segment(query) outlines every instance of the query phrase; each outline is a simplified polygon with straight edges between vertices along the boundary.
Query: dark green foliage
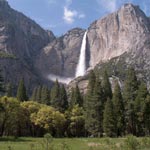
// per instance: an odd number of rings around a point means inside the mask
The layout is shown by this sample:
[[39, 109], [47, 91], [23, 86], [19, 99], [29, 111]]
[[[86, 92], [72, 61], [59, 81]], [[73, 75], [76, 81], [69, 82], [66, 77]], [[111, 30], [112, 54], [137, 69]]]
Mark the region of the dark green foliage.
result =
[[117, 136], [121, 136], [124, 135], [125, 127], [125, 116], [124, 116], [125, 114], [124, 109], [124, 105], [121, 91], [120, 87], [117, 81], [115, 85], [112, 101], [113, 101], [114, 114], [116, 121]]
[[141, 83], [137, 92], [137, 96], [134, 103], [135, 116], [136, 120], [136, 134], [139, 135], [144, 135], [144, 107], [147, 95], [148, 95], [148, 91], [146, 86], [144, 82], [141, 82]]
[[63, 84], [62, 87], [60, 89], [60, 100], [61, 100], [60, 104], [60, 108], [62, 112], [66, 110], [67, 110], [68, 106], [68, 102], [67, 93], [65, 88]]
[[125, 107], [125, 116], [126, 126], [126, 130], [127, 134], [134, 134], [134, 135], [136, 134], [135, 119], [134, 102], [137, 95], [138, 85], [137, 77], [136, 76], [135, 72], [133, 68], [129, 68], [127, 71], [127, 73], [124, 87], [123, 94], [124, 101]]
[[75, 88], [72, 88], [71, 95], [71, 99], [70, 106], [73, 107], [73, 106], [78, 104], [79, 106], [83, 106], [83, 99], [78, 86], [77, 84]]
[[94, 88], [93, 93], [92, 95], [88, 95], [88, 97], [87, 98], [84, 107], [85, 105], [85, 127], [89, 134], [90, 135], [95, 136], [93, 137], [102, 136], [103, 132], [102, 122], [103, 120], [103, 115], [104, 95], [103, 90], [101, 84], [101, 83], [98, 78], [95, 83], [95, 84]]
[[112, 99], [112, 93], [111, 84], [110, 84], [108, 75], [106, 71], [104, 71], [103, 77], [102, 84], [104, 91], [106, 101], [108, 97], [109, 98]]
[[94, 91], [95, 84], [96, 80], [96, 76], [93, 70], [92, 70], [89, 75], [89, 82], [88, 87], [88, 91], [87, 95], [92, 95]]
[[26, 88], [24, 84], [24, 79], [21, 79], [18, 86], [17, 95], [17, 99], [20, 101], [27, 101], [28, 99], [26, 92]]
[[36, 97], [36, 101], [40, 103], [41, 103], [41, 96], [42, 86], [40, 86], [37, 88]]
[[9, 97], [13, 97], [13, 87], [11, 83], [8, 83], [6, 87], [6, 96]]
[[113, 105], [112, 101], [108, 98], [107, 103], [106, 101], [103, 117], [104, 117], [103, 124], [104, 133], [107, 135], [105, 136], [114, 137], [116, 136], [116, 119], [114, 113]]
[[37, 93], [38, 88], [36, 86], [33, 90], [31, 98], [32, 101], [36, 101], [37, 97], [36, 99]]
[[3, 78], [1, 74], [1, 69], [0, 72], [0, 95], [2, 91], [3, 93], [4, 91], [4, 83], [2, 82], [4, 82]]
[[41, 100], [40, 98], [41, 103], [49, 105], [50, 103], [49, 91], [47, 87], [45, 86], [43, 86], [41, 90]]
[[144, 123], [145, 131], [145, 135], [150, 135], [150, 96], [148, 95], [145, 101], [144, 106]]

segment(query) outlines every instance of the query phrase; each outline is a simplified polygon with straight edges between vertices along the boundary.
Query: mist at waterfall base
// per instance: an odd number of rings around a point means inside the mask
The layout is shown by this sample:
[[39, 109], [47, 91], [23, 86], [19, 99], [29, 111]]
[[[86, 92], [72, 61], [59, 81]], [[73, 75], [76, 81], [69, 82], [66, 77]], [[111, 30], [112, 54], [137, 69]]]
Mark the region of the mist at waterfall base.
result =
[[57, 80], [61, 83], [65, 84], [69, 84], [69, 82], [75, 78], [79, 77], [80, 76], [84, 76], [86, 72], [86, 44], [87, 30], [84, 34], [81, 46], [79, 59], [78, 64], [76, 70], [75, 77], [72, 77], [68, 78], [52, 74], [50, 74], [48, 75], [48, 79], [55, 82]]
[[61, 83], [65, 84], [69, 84], [70, 81], [74, 79], [75, 78], [68, 78], [56, 75], [50, 74], [48, 75], [48, 79], [55, 82], [57, 80]]

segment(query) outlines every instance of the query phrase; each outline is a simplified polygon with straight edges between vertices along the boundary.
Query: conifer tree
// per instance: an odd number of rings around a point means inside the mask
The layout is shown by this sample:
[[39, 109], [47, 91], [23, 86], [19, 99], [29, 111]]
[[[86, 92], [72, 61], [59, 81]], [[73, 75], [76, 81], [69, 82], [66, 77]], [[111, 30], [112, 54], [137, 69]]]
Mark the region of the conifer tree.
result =
[[63, 113], [66, 109], [67, 111], [68, 105], [68, 99], [66, 90], [63, 84], [62, 87], [60, 89], [60, 101], [61, 99], [60, 107], [62, 108], [60, 108]]
[[4, 82], [3, 78], [1, 74], [1, 69], [0, 71], [0, 95], [3, 91], [4, 93], [4, 86], [3, 82]]
[[145, 134], [149, 136], [150, 134], [150, 96], [148, 95], [145, 102], [144, 107], [144, 124], [145, 130]]
[[89, 134], [90, 135], [95, 136], [93, 137], [102, 136], [103, 130], [102, 121], [103, 123], [103, 113], [104, 95], [103, 90], [101, 84], [102, 83], [98, 80], [96, 80], [95, 85], [93, 92], [93, 93], [90, 97], [86, 102], [85, 109], [85, 127]]
[[111, 101], [108, 97], [108, 100], [106, 102], [103, 117], [104, 117], [103, 124], [104, 133], [107, 135], [105, 136], [114, 137], [116, 136], [116, 131], [117, 133], [116, 129], [117, 131], [116, 126], [116, 121], [114, 113], [113, 105], [112, 100]]
[[13, 97], [13, 88], [11, 83], [8, 83], [6, 87], [6, 96], [9, 97]]
[[51, 105], [56, 108], [59, 109], [60, 107], [60, 86], [58, 81], [57, 79], [54, 85], [51, 90]]
[[24, 84], [24, 79], [21, 79], [19, 82], [17, 93], [17, 99], [20, 101], [27, 101], [28, 99], [26, 92], [26, 88]]
[[42, 86], [40, 86], [37, 88], [36, 97], [36, 101], [40, 103], [42, 103], [41, 100], [41, 96]]
[[148, 93], [147, 87], [145, 83], [143, 82], [142, 81], [137, 92], [137, 96], [134, 103], [135, 116], [136, 120], [136, 132], [137, 136], [143, 136], [144, 134], [144, 107]]
[[37, 97], [37, 89], [39, 88], [35, 87], [33, 90], [31, 98], [32, 101], [36, 101], [37, 100], [36, 95]]
[[134, 134], [135, 136], [136, 132], [135, 119], [134, 102], [137, 95], [138, 85], [137, 77], [136, 76], [135, 72], [133, 68], [129, 68], [127, 71], [125, 83], [124, 88], [123, 95], [125, 107], [125, 114], [126, 130], [127, 134]]
[[71, 107], [73, 107], [73, 106], [78, 104], [80, 107], [83, 106], [83, 99], [78, 86], [77, 84], [75, 88], [72, 88], [71, 95]]
[[87, 95], [89, 96], [93, 94], [96, 80], [96, 76], [93, 70], [92, 69], [89, 75], [89, 80], [88, 87], [88, 91]]
[[41, 102], [44, 104], [48, 104], [46, 105], [50, 104], [49, 91], [47, 87], [46, 86], [42, 86], [41, 93]]
[[106, 71], [104, 71], [103, 77], [102, 84], [104, 91], [105, 96], [105, 100], [107, 100], [107, 98], [113, 99], [112, 98], [112, 91], [111, 86], [108, 75]]
[[120, 87], [117, 81], [115, 85], [112, 101], [113, 101], [114, 114], [116, 121], [117, 136], [121, 136], [125, 134], [125, 116], [124, 116], [125, 114], [124, 109], [124, 105], [121, 91]]

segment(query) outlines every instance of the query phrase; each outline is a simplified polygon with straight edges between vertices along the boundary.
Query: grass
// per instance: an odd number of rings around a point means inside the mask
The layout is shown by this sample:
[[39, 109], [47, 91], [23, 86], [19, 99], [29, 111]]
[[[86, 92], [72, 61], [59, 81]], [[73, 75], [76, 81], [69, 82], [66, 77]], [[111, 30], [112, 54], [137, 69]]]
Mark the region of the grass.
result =
[[[134, 138], [130, 136], [131, 137], [123, 138], [112, 138], [114, 139], [108, 138], [71, 138], [53, 139], [51, 145], [53, 145], [54, 149], [51, 148], [47, 150], [149, 150], [150, 150], [150, 138]], [[8, 138], [0, 138], [0, 150], [46, 150], [42, 145], [43, 141], [43, 138], [21, 138], [15, 139], [12, 137]]]

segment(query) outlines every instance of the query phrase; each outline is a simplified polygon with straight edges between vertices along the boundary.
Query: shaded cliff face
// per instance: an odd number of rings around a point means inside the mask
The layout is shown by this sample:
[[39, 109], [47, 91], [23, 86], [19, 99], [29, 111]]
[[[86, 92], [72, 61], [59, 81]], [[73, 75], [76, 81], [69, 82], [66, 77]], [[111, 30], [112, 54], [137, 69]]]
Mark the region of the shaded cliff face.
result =
[[145, 47], [145, 43], [149, 41], [150, 37], [150, 29], [149, 18], [145, 16], [145, 14], [140, 10], [138, 6], [135, 6], [131, 4], [125, 4], [125, 5], [121, 7], [118, 11], [107, 16], [99, 20], [94, 22], [89, 28], [88, 33], [88, 47], [90, 51], [90, 66], [94, 68], [96, 64], [107, 61], [114, 57], [118, 56], [124, 53], [125, 52], [129, 52], [138, 53]]
[[63, 36], [56, 39], [52, 42], [47, 45], [47, 46], [43, 48], [41, 52], [36, 59], [36, 67], [42, 75], [42, 76], [46, 78], [49, 74], [53, 74], [65, 77], [74, 77], [75, 75], [76, 67], [78, 62], [82, 40], [85, 30], [78, 28], [76, 28], [69, 31]]
[[33, 68], [34, 60], [35, 56], [40, 52], [42, 48], [55, 38], [52, 32], [50, 30], [49, 32], [44, 30], [38, 25], [33, 21], [22, 14], [12, 9], [5, 0], [1, 0], [0, 3], [0, 65], [3, 71], [4, 76], [7, 83], [9, 81], [16, 85], [22, 76], [25, 80], [28, 88], [29, 87], [34, 86], [36, 82], [41, 80], [43, 79], [38, 79], [39, 77], [36, 72], [38, 72]]

